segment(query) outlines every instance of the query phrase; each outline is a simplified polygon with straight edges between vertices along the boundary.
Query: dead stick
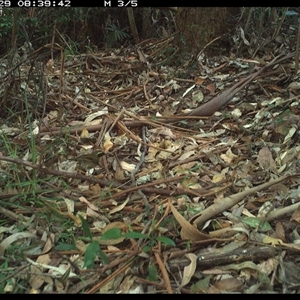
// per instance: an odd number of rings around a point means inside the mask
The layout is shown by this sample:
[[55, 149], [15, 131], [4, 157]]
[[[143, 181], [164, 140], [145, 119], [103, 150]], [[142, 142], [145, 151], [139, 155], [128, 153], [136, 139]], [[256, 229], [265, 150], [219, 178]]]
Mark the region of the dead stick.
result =
[[265, 70], [276, 64], [294, 56], [294, 52], [283, 57], [280, 55], [274, 58], [270, 63], [263, 67], [253, 74], [250, 75], [230, 88], [224, 92], [220, 94], [208, 102], [193, 110], [187, 115], [191, 116], [209, 116], [213, 114], [230, 101], [233, 97], [235, 95], [246, 86], [250, 83], [256, 78]]
[[[99, 183], [100, 185], [115, 188], [122, 189], [124, 190], [115, 194], [119, 194], [123, 195], [140, 189], [141, 190], [152, 186], [170, 182], [175, 182], [183, 179], [186, 176], [184, 175], [177, 176], [165, 179], [157, 180], [142, 185], [136, 186], [127, 186], [116, 183], [102, 179], [72, 172], [68, 172], [55, 170], [51, 169], [20, 159], [8, 157], [0, 156], [0, 162], [1, 160], [22, 165], [36, 169], [43, 173], [56, 176], [60, 176], [68, 178], [80, 179], [85, 181]], [[93, 196], [89, 199], [95, 199], [99, 197], [99, 195], [95, 195], [97, 196]]]
[[248, 196], [254, 193], [270, 187], [273, 185], [277, 184], [286, 180], [290, 178], [300, 176], [299, 172], [296, 174], [284, 176], [279, 178], [254, 187], [247, 190], [230, 196], [225, 198], [220, 201], [217, 202], [205, 209], [200, 213], [193, 217], [193, 219], [192, 223], [196, 225], [200, 225], [216, 215], [232, 207], [241, 201]]

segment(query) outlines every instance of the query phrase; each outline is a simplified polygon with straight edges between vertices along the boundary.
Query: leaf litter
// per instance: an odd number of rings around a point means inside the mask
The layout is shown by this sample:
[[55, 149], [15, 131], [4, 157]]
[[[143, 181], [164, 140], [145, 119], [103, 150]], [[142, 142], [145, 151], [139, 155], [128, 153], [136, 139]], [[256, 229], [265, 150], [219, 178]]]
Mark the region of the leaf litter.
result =
[[[282, 87], [278, 84], [280, 74], [261, 77], [234, 96], [227, 106], [210, 117], [198, 117], [187, 114], [207, 99], [227, 89], [248, 74], [247, 65], [250, 61], [221, 57], [210, 62], [197, 74], [186, 74], [186, 69], [159, 64], [159, 59], [152, 55], [156, 47], [149, 42], [137, 48], [119, 49], [68, 57], [63, 67], [59, 59], [50, 60], [44, 70], [48, 91], [45, 114], [25, 126], [17, 123], [1, 125], [0, 181], [1, 215], [0, 238], [1, 290], [6, 293], [22, 290], [27, 293], [263, 293], [299, 292], [299, 212], [299, 104], [297, 78]], [[29, 82], [23, 85], [34, 98], [34, 89]], [[258, 65], [262, 60], [270, 61], [269, 56], [253, 62]], [[289, 62], [283, 62], [276, 68], [283, 68]], [[26, 74], [27, 66], [23, 64], [22, 71]]]

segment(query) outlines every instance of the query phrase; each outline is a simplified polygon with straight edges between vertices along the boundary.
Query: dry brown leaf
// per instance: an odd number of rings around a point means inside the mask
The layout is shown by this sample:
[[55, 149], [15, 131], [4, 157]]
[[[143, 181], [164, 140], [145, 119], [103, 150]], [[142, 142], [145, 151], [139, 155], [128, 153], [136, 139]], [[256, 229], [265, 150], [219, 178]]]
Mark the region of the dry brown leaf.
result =
[[211, 93], [209, 94], [214, 94], [216, 90], [216, 85], [213, 83], [209, 84], [206, 86], [206, 89]]
[[89, 217], [93, 218], [94, 219], [99, 218], [101, 215], [97, 212], [89, 207], [87, 207], [86, 212], [86, 216]]
[[45, 244], [43, 248], [42, 254], [47, 253], [53, 248], [55, 240], [55, 234], [51, 233], [48, 237]]
[[31, 266], [31, 272], [36, 275], [32, 275], [29, 280], [29, 283], [31, 287], [33, 290], [37, 290], [40, 289], [41, 286], [46, 283], [52, 285], [53, 285], [53, 279], [49, 276], [46, 273], [45, 275], [41, 272], [41, 268], [39, 268], [35, 266]]
[[111, 138], [109, 134], [109, 132], [106, 132], [104, 139], [103, 150], [104, 148], [104, 153], [108, 153], [111, 148], [113, 147], [113, 143], [111, 142]]
[[282, 222], [277, 222], [275, 225], [275, 231], [278, 238], [285, 242], [286, 241], [285, 236], [285, 230], [283, 225]]
[[[45, 282], [53, 285], [53, 279], [45, 274], [45, 276], [42, 271], [43, 269], [39, 267], [35, 266], [31, 266], [32, 272], [32, 274], [29, 281], [32, 289], [38, 290]], [[41, 255], [38, 257], [36, 262], [39, 264], [45, 264], [47, 265], [51, 263], [51, 259], [49, 254], [44, 254], [46, 255]]]
[[119, 287], [118, 292], [121, 292], [123, 294], [128, 294], [130, 289], [132, 288], [132, 284], [133, 285], [136, 278], [136, 276], [128, 275], [123, 279], [123, 280]]
[[69, 213], [74, 213], [75, 205], [74, 200], [69, 199], [65, 197], [63, 199], [66, 205], [67, 209]]
[[284, 139], [283, 144], [285, 144], [289, 142], [297, 131], [297, 127], [295, 126], [294, 126], [290, 128], [287, 134]]
[[182, 228], [181, 229], [181, 237], [183, 240], [187, 240], [196, 241], [206, 240], [210, 238], [211, 237], [207, 235], [200, 232], [196, 227], [191, 224], [178, 212], [174, 206], [170, 203], [170, 207], [173, 214], [175, 218], [178, 222]]
[[80, 139], [83, 143], [87, 143], [89, 141], [89, 137], [90, 135], [88, 130], [86, 129], [88, 128], [83, 128], [81, 133], [80, 135]]
[[300, 223], [300, 204], [297, 209], [296, 209], [292, 215], [291, 219], [290, 220], [291, 222], [294, 221], [298, 223]]
[[276, 170], [276, 164], [272, 156], [272, 154], [268, 147], [264, 147], [259, 151], [258, 155], [257, 160], [262, 169], [267, 170]]
[[196, 255], [192, 253], [189, 253], [185, 255], [191, 261], [189, 265], [184, 268], [182, 283], [181, 283], [180, 287], [182, 287], [188, 284], [190, 281], [195, 272], [197, 265], [197, 259], [198, 259]]
[[195, 80], [195, 82], [197, 85], [201, 85], [205, 82], [206, 78], [197, 77]]
[[237, 279], [232, 277], [233, 278], [227, 278], [216, 282], [213, 286], [216, 288], [221, 291], [233, 292], [237, 292], [242, 290], [243, 288], [243, 282]]
[[222, 159], [228, 164], [234, 163], [233, 162], [238, 156], [233, 153], [232, 152], [230, 147], [226, 152], [226, 154], [221, 154], [220, 157]]
[[85, 197], [81, 196], [80, 198], [79, 196], [79, 201], [85, 204], [87, 204], [88, 207], [93, 210], [98, 212], [99, 210], [99, 208], [95, 205], [86, 199]]
[[113, 214], [122, 210], [123, 210], [123, 209], [126, 205], [130, 199], [128, 196], [127, 199], [120, 205], [119, 205], [116, 207], [110, 210], [109, 215], [112, 214]]

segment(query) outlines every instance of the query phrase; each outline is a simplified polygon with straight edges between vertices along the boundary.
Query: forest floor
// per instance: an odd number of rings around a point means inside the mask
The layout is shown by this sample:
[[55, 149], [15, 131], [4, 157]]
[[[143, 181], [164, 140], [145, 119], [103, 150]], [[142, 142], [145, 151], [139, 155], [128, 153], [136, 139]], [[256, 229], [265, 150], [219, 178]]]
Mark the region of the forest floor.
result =
[[17, 118], [1, 119], [0, 139], [0, 293], [270, 293], [300, 293], [299, 233], [300, 211], [299, 102], [297, 77], [292, 73], [296, 63], [293, 58], [275, 66], [233, 97], [227, 106], [207, 117], [191, 117], [186, 115], [193, 109], [229, 88], [252, 72], [253, 68], [261, 67], [275, 58], [273, 54], [263, 55], [258, 59], [245, 59], [234, 57], [203, 58], [192, 62], [176, 60], [166, 52], [168, 40], [158, 41], [153, 40], [136, 47], [105, 50], [94, 53], [67, 56], [63, 61], [58, 53], [44, 64], [37, 60], [31, 65], [24, 63], [18, 65], [20, 90], [12, 108]]

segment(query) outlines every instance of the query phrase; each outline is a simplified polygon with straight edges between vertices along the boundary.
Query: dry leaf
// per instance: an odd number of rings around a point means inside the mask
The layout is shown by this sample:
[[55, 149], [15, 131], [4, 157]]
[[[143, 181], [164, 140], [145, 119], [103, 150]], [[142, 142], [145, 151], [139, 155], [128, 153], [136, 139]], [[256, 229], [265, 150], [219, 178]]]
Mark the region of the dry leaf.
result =
[[197, 241], [210, 239], [210, 236], [207, 235], [202, 233], [194, 226], [187, 221], [176, 209], [171, 203], [169, 203], [170, 205], [171, 210], [175, 218], [181, 226], [181, 237], [184, 241], [185, 240]]
[[123, 294], [128, 294], [130, 289], [132, 288], [132, 284], [133, 285], [136, 278], [136, 276], [128, 275], [123, 279], [123, 280], [120, 285], [119, 288], [118, 292], [119, 292]]
[[111, 148], [113, 147], [113, 143], [111, 142], [111, 138], [109, 134], [109, 132], [106, 132], [104, 139], [103, 150], [104, 148], [104, 153], [108, 153]]
[[87, 206], [91, 209], [95, 211], [99, 211], [99, 208], [95, 205], [87, 200], [85, 197], [81, 196], [82, 197], [79, 197], [80, 202], [87, 204]]
[[80, 139], [83, 143], [87, 143], [89, 140], [89, 131], [85, 128], [83, 128], [81, 133], [80, 135]]
[[201, 85], [205, 82], [206, 78], [197, 77], [195, 80], [195, 82], [197, 85]]
[[206, 89], [211, 93], [209, 94], [214, 94], [216, 90], [216, 85], [213, 83], [209, 84], [206, 86]]
[[13, 243], [21, 239], [26, 238], [34, 238], [37, 236], [34, 234], [29, 232], [25, 232], [25, 231], [23, 232], [18, 232], [11, 235], [6, 238], [1, 242], [0, 247], [0, 256], [3, 256], [6, 249]]
[[272, 154], [268, 147], [264, 147], [259, 151], [258, 155], [257, 160], [261, 168], [265, 170], [276, 170], [276, 164], [272, 156]]
[[123, 209], [126, 205], [128, 202], [130, 198], [128, 196], [127, 199], [120, 205], [110, 210], [109, 214], [113, 214], [122, 210], [123, 210]]
[[294, 135], [297, 131], [297, 127], [295, 126], [294, 128], [294, 126], [290, 128], [288, 133], [285, 137], [283, 143], [284, 144], [285, 144], [291, 140]]
[[277, 237], [280, 239], [284, 242], [286, 241], [285, 236], [285, 230], [283, 225], [282, 222], [277, 222], [275, 225], [276, 229], [275, 230]]
[[291, 222], [294, 221], [298, 223], [300, 223], [300, 204], [297, 209], [296, 209], [292, 215], [291, 219], [290, 220]]
[[196, 255], [192, 253], [189, 253], [185, 255], [189, 260], [190, 258], [191, 263], [187, 266], [184, 269], [182, 282], [180, 286], [181, 287], [182, 287], [188, 284], [190, 281], [195, 272], [197, 265], [197, 257]]
[[237, 292], [243, 290], [243, 286], [244, 286], [243, 282], [237, 279], [232, 277], [233, 278], [228, 278], [218, 281], [214, 284], [214, 287], [221, 291], [233, 292]]

